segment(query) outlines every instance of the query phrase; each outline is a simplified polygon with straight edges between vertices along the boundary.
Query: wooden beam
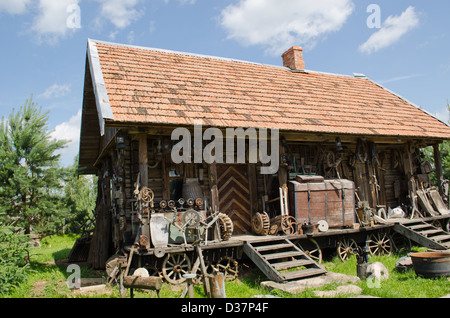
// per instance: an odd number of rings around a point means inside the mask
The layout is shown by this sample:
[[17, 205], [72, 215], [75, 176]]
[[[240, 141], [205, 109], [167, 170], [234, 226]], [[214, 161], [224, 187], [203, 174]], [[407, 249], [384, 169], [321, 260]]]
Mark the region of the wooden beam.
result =
[[139, 137], [139, 165], [140, 179], [140, 183], [141, 187], [148, 187], [148, 157], [147, 138], [147, 134], [140, 134]]
[[442, 160], [439, 148], [439, 144], [437, 143], [433, 145], [434, 160], [435, 166], [435, 170], [438, 183], [438, 190], [440, 195], [443, 196], [444, 194], [443, 181], [444, 181], [442, 164]]

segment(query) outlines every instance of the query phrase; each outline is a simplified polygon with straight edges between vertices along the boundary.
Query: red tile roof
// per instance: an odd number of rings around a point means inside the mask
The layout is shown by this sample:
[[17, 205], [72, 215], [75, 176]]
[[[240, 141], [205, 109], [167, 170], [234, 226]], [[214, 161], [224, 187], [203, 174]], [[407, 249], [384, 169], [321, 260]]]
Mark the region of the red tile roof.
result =
[[256, 127], [277, 128], [283, 131], [288, 131], [385, 136], [423, 137], [450, 139], [450, 127], [412, 104], [368, 79], [308, 71], [304, 73], [291, 71], [287, 68], [226, 59], [107, 43], [90, 41], [90, 45], [95, 45], [113, 119], [106, 119], [106, 123], [114, 122], [140, 124], [193, 125], [195, 119], [203, 119], [203, 126], [222, 127]]

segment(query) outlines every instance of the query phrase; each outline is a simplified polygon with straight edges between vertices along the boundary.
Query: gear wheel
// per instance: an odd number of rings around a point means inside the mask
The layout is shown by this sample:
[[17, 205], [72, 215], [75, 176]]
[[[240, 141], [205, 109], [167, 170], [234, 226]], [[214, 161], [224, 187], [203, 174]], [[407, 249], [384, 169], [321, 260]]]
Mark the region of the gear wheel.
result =
[[268, 235], [270, 228], [270, 219], [267, 213], [265, 212], [261, 212], [263, 213], [256, 212], [252, 219], [252, 229], [255, 234], [260, 235]]
[[225, 241], [229, 240], [233, 232], [233, 223], [231, 219], [227, 215], [223, 213], [219, 213], [218, 223], [220, 231], [220, 235], [222, 240]]

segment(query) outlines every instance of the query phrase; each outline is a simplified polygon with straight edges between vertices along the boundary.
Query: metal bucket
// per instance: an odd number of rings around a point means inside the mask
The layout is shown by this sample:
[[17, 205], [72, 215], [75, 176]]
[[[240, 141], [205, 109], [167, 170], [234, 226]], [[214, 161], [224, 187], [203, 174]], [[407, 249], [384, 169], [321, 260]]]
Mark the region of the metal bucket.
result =
[[414, 269], [417, 275], [419, 275], [428, 278], [446, 276], [450, 276], [450, 253], [438, 252], [422, 252], [418, 253], [411, 253], [409, 256], [411, 257]]

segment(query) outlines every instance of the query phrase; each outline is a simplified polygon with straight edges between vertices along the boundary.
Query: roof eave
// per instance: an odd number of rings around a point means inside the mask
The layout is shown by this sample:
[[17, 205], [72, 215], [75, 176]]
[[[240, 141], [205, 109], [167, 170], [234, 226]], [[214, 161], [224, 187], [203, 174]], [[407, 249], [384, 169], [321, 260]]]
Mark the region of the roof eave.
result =
[[95, 98], [99, 118], [100, 132], [101, 136], [103, 136], [105, 132], [105, 120], [113, 120], [114, 118], [107, 92], [100, 63], [99, 55], [97, 49], [95, 40], [88, 39], [87, 51], [87, 55], [91, 74]]

